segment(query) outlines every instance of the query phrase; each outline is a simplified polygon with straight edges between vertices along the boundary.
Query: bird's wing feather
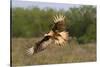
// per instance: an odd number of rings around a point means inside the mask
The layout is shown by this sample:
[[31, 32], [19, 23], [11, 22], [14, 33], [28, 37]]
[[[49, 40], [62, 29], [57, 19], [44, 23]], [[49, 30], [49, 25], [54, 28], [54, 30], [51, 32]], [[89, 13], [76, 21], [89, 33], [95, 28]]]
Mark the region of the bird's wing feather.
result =
[[65, 20], [64, 22], [65, 16], [59, 15], [57, 16], [55, 16], [54, 21], [55, 23], [52, 29], [55, 33], [57, 31], [61, 32], [65, 30]]
[[[53, 26], [51, 31], [45, 35], [43, 39], [36, 43], [35, 48], [34, 46], [34, 51], [33, 48], [31, 48], [29, 49], [29, 53], [33, 53], [32, 54], [39, 52], [43, 50], [47, 47], [48, 47], [48, 45], [52, 43], [53, 42], [54, 42], [52, 38], [54, 38], [59, 39], [59, 40], [56, 41], [59, 43], [61, 42], [62, 45], [63, 41], [64, 40], [59, 41], [61, 39], [61, 36], [64, 36], [60, 34], [62, 34], [67, 35], [63, 33], [59, 34], [61, 32], [63, 32], [65, 29], [65, 24], [64, 19], [65, 17], [61, 15], [57, 15], [59, 16], [54, 17], [54, 22], [55, 22], [54, 26]], [[60, 36], [60, 39], [58, 37]], [[33, 51], [32, 52], [32, 50], [33, 50]], [[58, 32], [59, 32], [59, 33], [58, 33]]]
[[36, 53], [45, 49], [49, 44], [50, 37], [45, 36], [41, 41], [37, 42], [34, 50], [35, 52]]

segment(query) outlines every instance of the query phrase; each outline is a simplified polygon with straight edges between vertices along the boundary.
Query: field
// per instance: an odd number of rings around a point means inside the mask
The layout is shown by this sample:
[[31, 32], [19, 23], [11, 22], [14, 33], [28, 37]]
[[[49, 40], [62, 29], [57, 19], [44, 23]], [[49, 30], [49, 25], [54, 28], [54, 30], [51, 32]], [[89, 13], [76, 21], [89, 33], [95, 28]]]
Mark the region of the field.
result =
[[25, 38], [27, 39], [23, 38], [12, 38], [12, 45], [11, 43], [12, 49], [12, 59], [11, 59], [13, 67], [14, 66], [22, 66], [31, 65], [35, 65], [50, 64], [57, 64], [66, 63], [70, 63], [85, 62], [92, 62], [96, 61], [96, 43], [79, 44], [78, 43], [77, 41], [73, 39], [68, 45], [67, 43], [64, 47], [54, 46], [56, 45], [50, 46], [45, 50], [41, 52], [34, 55], [30, 55], [32, 56], [26, 54], [26, 50], [32, 46], [36, 41], [42, 39], [40, 38]]

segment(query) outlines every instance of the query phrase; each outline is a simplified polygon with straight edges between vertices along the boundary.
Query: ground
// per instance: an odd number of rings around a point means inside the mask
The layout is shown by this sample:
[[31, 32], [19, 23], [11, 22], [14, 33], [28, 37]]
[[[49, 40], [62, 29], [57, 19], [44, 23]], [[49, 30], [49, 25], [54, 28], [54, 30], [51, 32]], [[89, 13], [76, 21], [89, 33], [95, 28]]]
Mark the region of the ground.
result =
[[34, 55], [27, 55], [26, 50], [31, 47], [31, 46], [35, 44], [36, 41], [42, 39], [40, 38], [12, 38], [12, 42], [11, 46], [12, 48], [11, 52], [12, 50], [11, 57], [12, 57], [11, 60], [13, 66], [21, 66], [25, 65], [23, 66], [30, 65], [35, 65], [50, 64], [57, 64], [66, 63], [70, 63], [85, 62], [92, 62], [96, 61], [96, 43], [79, 44], [78, 44], [76, 40], [72, 40], [69, 44], [67, 44], [63, 47], [56, 46], [52, 44], [54, 46], [50, 46], [46, 49], [45, 50]]

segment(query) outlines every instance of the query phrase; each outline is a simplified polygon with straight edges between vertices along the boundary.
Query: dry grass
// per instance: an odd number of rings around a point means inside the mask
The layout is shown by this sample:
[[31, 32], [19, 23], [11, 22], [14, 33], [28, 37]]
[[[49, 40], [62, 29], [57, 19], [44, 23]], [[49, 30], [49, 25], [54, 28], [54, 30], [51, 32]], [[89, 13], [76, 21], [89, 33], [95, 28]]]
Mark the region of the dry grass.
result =
[[45, 50], [41, 52], [34, 55], [30, 56], [26, 54], [26, 49], [27, 49], [33, 45], [35, 44], [33, 43], [37, 40], [39, 40], [39, 38], [26, 39], [22, 38], [13, 38], [12, 41], [12, 65], [15, 66], [21, 66], [25, 65], [23, 66], [29, 65], [33, 65], [48, 64], [53, 64], [68, 63], [79, 62], [83, 62], [96, 61], [96, 44], [94, 43], [85, 44], [81, 45], [78, 44], [77, 41], [73, 40], [70, 42], [70, 46], [69, 44], [65, 44], [67, 45], [63, 47], [55, 46], [50, 46]]

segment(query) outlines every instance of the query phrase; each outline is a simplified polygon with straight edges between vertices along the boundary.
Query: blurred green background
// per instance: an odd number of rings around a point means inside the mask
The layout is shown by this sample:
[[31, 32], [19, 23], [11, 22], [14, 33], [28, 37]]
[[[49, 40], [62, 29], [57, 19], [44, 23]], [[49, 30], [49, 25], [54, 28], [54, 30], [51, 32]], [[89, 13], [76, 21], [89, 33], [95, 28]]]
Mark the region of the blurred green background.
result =
[[65, 15], [66, 17], [65, 21], [66, 25], [66, 31], [68, 31], [70, 36], [72, 37], [76, 37], [78, 42], [81, 43], [96, 42], [96, 6], [84, 5], [83, 5], [79, 7], [74, 7], [67, 10], [59, 9], [61, 10], [56, 10], [51, 8], [41, 9], [37, 7], [33, 7], [29, 9], [30, 8], [20, 8], [22, 7], [11, 8], [12, 12], [11, 16], [12, 18], [11, 22], [12, 24], [12, 37], [16, 38], [18, 37], [29, 38], [36, 37], [40, 37], [42, 36], [49, 31], [54, 23], [53, 20], [53, 16], [60, 13], [61, 14]]

